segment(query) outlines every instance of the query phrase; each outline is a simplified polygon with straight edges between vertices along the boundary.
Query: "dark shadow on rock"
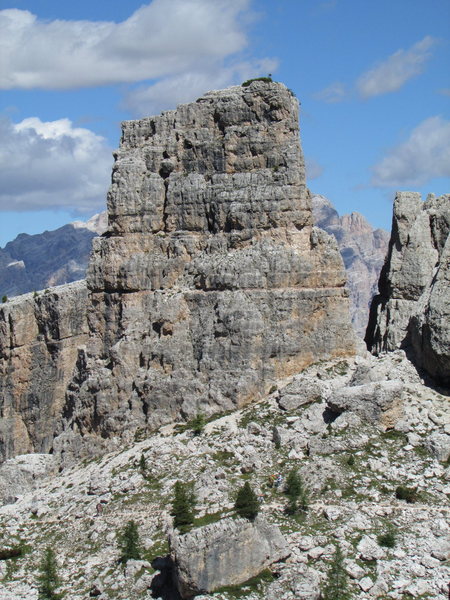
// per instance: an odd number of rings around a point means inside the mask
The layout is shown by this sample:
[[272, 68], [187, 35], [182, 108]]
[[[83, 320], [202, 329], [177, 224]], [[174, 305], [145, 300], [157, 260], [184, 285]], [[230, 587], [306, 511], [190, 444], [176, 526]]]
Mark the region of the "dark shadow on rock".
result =
[[162, 557], [157, 557], [152, 561], [151, 565], [155, 570], [160, 571], [152, 578], [151, 586], [152, 598], [158, 598], [162, 600], [182, 600], [180, 595], [174, 584], [174, 580], [173, 573], [174, 565], [169, 555]]
[[333, 423], [340, 415], [341, 413], [333, 411], [328, 407], [323, 411], [322, 415], [324, 422], [327, 424]]

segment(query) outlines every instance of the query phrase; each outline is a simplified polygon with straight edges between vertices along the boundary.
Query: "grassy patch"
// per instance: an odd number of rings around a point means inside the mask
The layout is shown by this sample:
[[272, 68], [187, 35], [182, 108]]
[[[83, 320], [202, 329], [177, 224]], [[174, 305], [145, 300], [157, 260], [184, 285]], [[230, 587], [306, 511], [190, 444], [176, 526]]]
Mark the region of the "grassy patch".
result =
[[265, 569], [255, 576], [239, 585], [224, 586], [215, 590], [216, 593], [227, 593], [230, 598], [236, 599], [243, 598], [252, 593], [257, 593], [261, 594], [264, 590], [265, 585], [266, 585], [274, 580], [274, 575], [269, 569]]

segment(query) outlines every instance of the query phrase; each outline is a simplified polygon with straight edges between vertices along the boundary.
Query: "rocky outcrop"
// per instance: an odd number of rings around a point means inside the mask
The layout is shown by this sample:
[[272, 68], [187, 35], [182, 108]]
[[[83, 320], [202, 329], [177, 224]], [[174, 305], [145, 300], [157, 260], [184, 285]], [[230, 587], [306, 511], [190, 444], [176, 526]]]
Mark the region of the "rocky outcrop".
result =
[[372, 299], [378, 290], [378, 280], [387, 252], [390, 234], [382, 229], [373, 229], [364, 217], [356, 211], [340, 217], [328, 199], [320, 195], [313, 195], [312, 200], [313, 215], [315, 224], [331, 234], [335, 236], [347, 271], [347, 284], [350, 294], [352, 323], [358, 335], [363, 339], [367, 326], [370, 306]]
[[170, 539], [171, 556], [174, 564], [174, 580], [182, 598], [191, 598], [197, 594], [216, 590], [223, 586], [238, 585], [255, 576], [272, 564], [288, 557], [290, 550], [277, 525], [270, 524], [261, 517], [257, 517], [254, 522], [243, 519], [226, 518], [216, 523], [195, 529], [191, 532], [183, 535], [173, 534]]
[[88, 332], [85, 308], [87, 299], [86, 282], [77, 282], [49, 290], [44, 293], [23, 295], [0, 305], [0, 460], [29, 452], [48, 452], [52, 448], [53, 438], [61, 424], [65, 392], [74, 370], [79, 346], [86, 342]]
[[[67, 345], [70, 358], [54, 386], [59, 356], [23, 362], [23, 382], [8, 369], [10, 348], [6, 331], [4, 372], [8, 372], [6, 404], [14, 406], [14, 415], [30, 411], [30, 405], [39, 407], [41, 439], [31, 441], [26, 418], [18, 417], [27, 434], [4, 454], [48, 449], [52, 435], [64, 430], [55, 441], [52, 449], [68, 458], [110, 446], [111, 438], [132, 439], [137, 430], [150, 430], [167, 422], [240, 407], [261, 397], [278, 378], [290, 376], [315, 361], [354, 354], [355, 342], [349, 320], [344, 268], [334, 238], [312, 225], [310, 198], [305, 185], [304, 163], [298, 136], [298, 102], [283, 84], [256, 82], [245, 88], [241, 86], [207, 94], [196, 102], [155, 117], [124, 123], [120, 147], [115, 154], [115, 164], [108, 199], [108, 231], [95, 240], [87, 278], [88, 295], [63, 301], [78, 315], [77, 328], [62, 339], [51, 337], [51, 343]], [[43, 323], [35, 326], [35, 301], [29, 296], [21, 309], [31, 318], [24, 347], [47, 348], [45, 340], [35, 343]], [[74, 350], [79, 334], [82, 338], [73, 378], [67, 377], [74, 363]], [[83, 309], [86, 305], [89, 337], [84, 346]], [[47, 419], [41, 405], [43, 397], [52, 417]], [[2, 428], [8, 432], [12, 422], [3, 420]], [[51, 293], [64, 297], [57, 289]]]
[[374, 299], [371, 309], [371, 315], [366, 335], [366, 341], [370, 350], [375, 353], [403, 348], [411, 355], [415, 364], [446, 385], [450, 383], [450, 195], [445, 195], [438, 198], [431, 195], [423, 203], [420, 194], [408, 192], [397, 193], [395, 200], [392, 233], [387, 260], [380, 277], [379, 287], [380, 293]]
[[5, 295], [9, 297], [68, 283], [85, 278], [85, 274], [91, 249], [93, 237], [104, 232], [106, 225], [105, 213], [96, 215], [86, 222], [75, 222], [54, 230], [35, 235], [21, 234], [7, 244], [4, 249], [0, 249], [0, 297]]
[[[81, 350], [76, 377], [69, 391], [66, 413], [78, 445], [80, 432], [86, 442], [93, 433], [98, 440], [115, 434], [132, 435], [137, 428], [152, 428], [172, 420], [229, 409], [258, 399], [276, 378], [294, 374], [312, 362], [329, 357], [353, 354], [354, 340], [349, 321], [344, 269], [333, 238], [313, 226], [310, 201], [305, 184], [304, 165], [298, 137], [298, 103], [283, 85], [255, 82], [250, 86], [209, 93], [195, 102], [155, 117], [125, 123], [108, 198], [109, 230], [96, 241], [88, 272], [90, 340], [86, 350]], [[69, 453], [72, 433], [57, 442]]]

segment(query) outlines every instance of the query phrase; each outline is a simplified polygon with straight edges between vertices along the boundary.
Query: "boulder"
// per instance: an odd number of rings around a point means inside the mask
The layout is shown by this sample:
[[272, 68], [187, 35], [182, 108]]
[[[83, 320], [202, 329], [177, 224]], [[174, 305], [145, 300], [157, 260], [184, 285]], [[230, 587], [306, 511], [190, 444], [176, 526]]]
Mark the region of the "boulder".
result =
[[330, 410], [337, 413], [348, 411], [355, 413], [363, 419], [373, 424], [379, 425], [385, 429], [393, 428], [403, 415], [403, 391], [404, 387], [402, 382], [397, 380], [383, 381], [354, 386], [348, 386], [339, 390], [335, 393], [327, 400], [327, 404]]
[[182, 535], [175, 532], [171, 534], [169, 540], [171, 555], [174, 565], [174, 576], [176, 586], [183, 598], [189, 598], [198, 593], [212, 592], [223, 586], [240, 584], [253, 577], [272, 564], [288, 557], [290, 553], [287, 543], [277, 526], [267, 522], [259, 515], [253, 522], [243, 519], [226, 518], [216, 523], [195, 529], [188, 533]]

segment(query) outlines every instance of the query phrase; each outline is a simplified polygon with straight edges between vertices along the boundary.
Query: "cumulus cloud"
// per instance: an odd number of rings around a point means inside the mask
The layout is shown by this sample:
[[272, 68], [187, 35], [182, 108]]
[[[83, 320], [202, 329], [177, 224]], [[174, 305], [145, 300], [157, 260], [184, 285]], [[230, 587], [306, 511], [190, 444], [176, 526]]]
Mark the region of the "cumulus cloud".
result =
[[366, 98], [387, 93], [396, 91], [402, 87], [408, 80], [422, 72], [425, 64], [431, 55], [430, 48], [435, 44], [435, 40], [431, 36], [427, 36], [407, 50], [400, 49], [372, 69], [361, 75], [356, 84], [357, 89], [361, 97]]
[[387, 154], [373, 169], [372, 184], [378, 187], [397, 187], [407, 185], [420, 186], [435, 177], [445, 177], [450, 176], [450, 121], [446, 120], [439, 116], [434, 116], [425, 120], [414, 129], [407, 140], [390, 150]]
[[270, 59], [264, 59], [260, 61], [243, 62], [219, 69], [206, 69], [202, 71], [191, 71], [174, 76], [165, 78], [150, 86], [143, 86], [131, 91], [125, 96], [124, 107], [137, 116], [156, 114], [169, 107], [174, 107], [178, 104], [191, 101], [209, 90], [223, 88], [235, 83], [241, 82], [246, 79], [268, 73], [275, 70], [278, 62]]
[[70, 21], [64, 20], [42, 21], [27, 10], [10, 9], [0, 10], [0, 89], [30, 89], [34, 88], [63, 89], [140, 81], [172, 76], [186, 72], [211, 70], [225, 59], [243, 49], [247, 42], [243, 24], [248, 13], [250, 0], [155, 0], [139, 8], [122, 23], [102, 21]]
[[87, 129], [74, 127], [70, 120], [65, 119], [49, 122], [43, 122], [34, 116], [15, 124], [6, 119], [0, 120], [0, 210], [37, 210], [59, 208], [66, 208], [80, 212], [92, 212], [104, 208], [106, 193], [109, 181], [112, 163], [111, 149], [107, 147], [104, 139]]
[[344, 84], [340, 82], [334, 82], [324, 89], [316, 93], [314, 96], [317, 99], [329, 103], [335, 103], [340, 102], [344, 100], [346, 96], [346, 92]]

